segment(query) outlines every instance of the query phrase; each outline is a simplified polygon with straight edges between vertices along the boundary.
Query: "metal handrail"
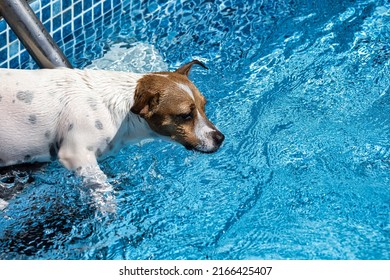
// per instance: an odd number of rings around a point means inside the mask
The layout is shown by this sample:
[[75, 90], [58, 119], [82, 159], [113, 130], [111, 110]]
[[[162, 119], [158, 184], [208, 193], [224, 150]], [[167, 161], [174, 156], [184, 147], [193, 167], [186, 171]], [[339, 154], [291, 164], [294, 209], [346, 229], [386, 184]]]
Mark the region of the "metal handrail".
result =
[[0, 0], [0, 15], [2, 15], [8, 24], [33, 58], [41, 68], [52, 68], [63, 67], [72, 68], [71, 64], [60, 49], [31, 8], [25, 0]]

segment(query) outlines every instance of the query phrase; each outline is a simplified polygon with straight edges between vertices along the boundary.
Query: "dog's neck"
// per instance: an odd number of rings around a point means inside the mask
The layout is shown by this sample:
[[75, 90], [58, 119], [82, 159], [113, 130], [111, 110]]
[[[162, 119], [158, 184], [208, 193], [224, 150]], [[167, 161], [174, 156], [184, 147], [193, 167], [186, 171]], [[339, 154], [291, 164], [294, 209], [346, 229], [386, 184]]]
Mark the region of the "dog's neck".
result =
[[107, 71], [85, 70], [87, 71], [80, 71], [87, 86], [93, 89], [96, 95], [98, 95], [112, 115], [112, 118], [116, 125], [120, 125], [127, 116], [134, 102], [134, 93], [139, 79], [144, 76], [141, 74], [122, 72], [110, 72], [109, 76]]
[[[110, 75], [106, 75], [106, 71], [100, 71], [88, 70], [83, 72], [84, 77], [83, 78], [87, 85], [95, 90], [96, 94], [100, 96], [102, 101], [108, 109], [111, 115], [113, 123], [118, 128], [118, 136], [122, 138], [125, 142], [135, 142], [147, 138], [154, 138], [159, 137], [150, 128], [146, 121], [138, 115], [132, 113], [130, 110], [134, 103], [135, 88], [136, 89], [138, 80], [142, 78], [145, 75], [136, 73], [124, 72], [110, 72]], [[90, 71], [94, 71], [92, 76]], [[107, 77], [111, 77], [108, 82]]]

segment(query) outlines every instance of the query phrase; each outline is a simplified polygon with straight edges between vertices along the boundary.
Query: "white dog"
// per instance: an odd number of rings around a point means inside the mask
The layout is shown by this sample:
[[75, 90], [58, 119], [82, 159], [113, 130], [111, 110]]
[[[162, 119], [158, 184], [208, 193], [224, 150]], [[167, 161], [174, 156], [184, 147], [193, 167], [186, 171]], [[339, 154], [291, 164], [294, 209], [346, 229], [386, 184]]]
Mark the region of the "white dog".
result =
[[110, 186], [106, 182], [106, 177], [98, 165], [98, 160], [114, 153], [128, 143], [147, 138], [161, 138], [178, 142], [187, 148], [207, 153], [216, 151], [222, 144], [224, 136], [208, 119], [205, 114], [206, 100], [188, 77], [191, 68], [195, 63], [205, 67], [201, 62], [195, 60], [172, 72], [165, 72], [141, 74], [98, 70], [79, 70], [63, 68], [56, 69], [22, 70], [0, 69], [0, 167], [29, 162], [45, 162], [57, 159], [67, 168], [74, 171], [83, 178], [85, 183], [90, 186]]

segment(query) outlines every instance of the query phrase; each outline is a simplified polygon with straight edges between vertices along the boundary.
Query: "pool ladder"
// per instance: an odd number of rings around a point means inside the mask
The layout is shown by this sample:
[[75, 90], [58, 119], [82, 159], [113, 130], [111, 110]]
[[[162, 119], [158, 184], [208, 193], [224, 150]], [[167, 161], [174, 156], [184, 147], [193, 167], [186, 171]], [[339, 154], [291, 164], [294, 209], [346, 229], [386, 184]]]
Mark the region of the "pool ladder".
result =
[[72, 66], [48, 32], [32, 10], [26, 0], [0, 0], [0, 15], [3, 17], [38, 65], [42, 68], [52, 68], [63, 67], [72, 68]]

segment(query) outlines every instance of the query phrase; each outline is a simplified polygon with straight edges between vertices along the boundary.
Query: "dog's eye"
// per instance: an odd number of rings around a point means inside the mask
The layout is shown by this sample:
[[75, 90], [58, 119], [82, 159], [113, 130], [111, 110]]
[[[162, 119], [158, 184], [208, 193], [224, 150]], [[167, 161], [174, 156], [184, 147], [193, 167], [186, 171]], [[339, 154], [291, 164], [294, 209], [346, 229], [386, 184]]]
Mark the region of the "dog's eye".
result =
[[182, 114], [178, 115], [181, 120], [188, 121], [193, 119], [193, 115], [192, 112], [190, 113]]

